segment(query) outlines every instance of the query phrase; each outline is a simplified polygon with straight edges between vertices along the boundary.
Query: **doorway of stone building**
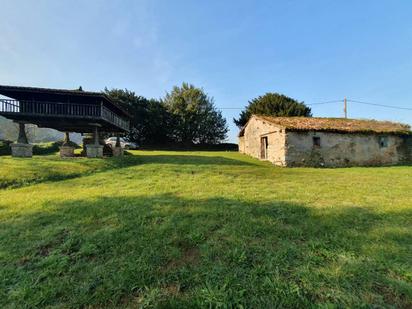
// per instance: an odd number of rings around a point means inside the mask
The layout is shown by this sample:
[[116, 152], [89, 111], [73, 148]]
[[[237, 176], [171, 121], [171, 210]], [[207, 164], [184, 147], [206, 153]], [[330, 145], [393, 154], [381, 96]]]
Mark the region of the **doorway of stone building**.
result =
[[267, 155], [268, 141], [268, 137], [266, 136], [262, 137], [261, 138], [261, 159], [267, 159]]

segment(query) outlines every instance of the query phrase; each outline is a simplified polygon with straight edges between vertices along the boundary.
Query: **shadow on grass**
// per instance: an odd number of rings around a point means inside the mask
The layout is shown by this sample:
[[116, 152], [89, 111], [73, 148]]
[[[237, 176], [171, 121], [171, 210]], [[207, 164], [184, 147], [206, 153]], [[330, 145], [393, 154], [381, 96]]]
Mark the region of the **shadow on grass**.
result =
[[[0, 189], [13, 188], [17, 188], [45, 182], [53, 182], [71, 179], [78, 178], [101, 172], [105, 172], [113, 170], [117, 170], [143, 164], [165, 164], [188, 165], [224, 165], [228, 166], [235, 165], [255, 165], [251, 163], [238, 160], [226, 158], [218, 156], [184, 155], [138, 155], [127, 155], [121, 158], [116, 158], [94, 159], [95, 160], [103, 160], [104, 165], [93, 168], [85, 172], [79, 172], [75, 171], [71, 173], [66, 173], [51, 169], [47, 174], [39, 176], [35, 178], [26, 178], [22, 177], [10, 180], [0, 180]], [[88, 166], [87, 158], [75, 158], [73, 159], [62, 159], [70, 162], [74, 162], [84, 166]], [[29, 168], [36, 166], [36, 161], [32, 159], [28, 159], [33, 161]]]
[[167, 164], [190, 165], [230, 165], [244, 166], [248, 165], [251, 166], [256, 165], [250, 162], [240, 161], [242, 160], [231, 159], [219, 156], [213, 156], [191, 155], [165, 155], [161, 154], [157, 155], [141, 155], [137, 154], [135, 157], [142, 160], [142, 163], [151, 164]]
[[411, 210], [380, 214], [369, 209], [356, 207], [331, 210], [317, 210], [304, 205], [278, 201], [267, 203], [247, 202], [225, 198], [188, 199], [169, 194], [152, 196], [110, 197], [62, 202], [46, 202], [42, 211], [2, 220], [0, 224], [1, 270], [0, 305], [14, 307], [58, 306], [81, 307], [87, 306], [220, 307], [286, 307], [293, 308], [335, 304], [339, 307], [380, 306], [408, 307], [412, 302], [412, 290], [409, 277], [410, 272]]

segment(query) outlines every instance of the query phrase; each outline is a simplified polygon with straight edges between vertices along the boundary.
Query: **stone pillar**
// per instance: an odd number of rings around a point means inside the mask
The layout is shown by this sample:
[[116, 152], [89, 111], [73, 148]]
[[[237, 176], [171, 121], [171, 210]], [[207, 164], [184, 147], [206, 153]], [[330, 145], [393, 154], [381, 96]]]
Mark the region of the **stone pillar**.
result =
[[65, 132], [65, 136], [64, 141], [61, 147], [60, 148], [60, 157], [64, 158], [69, 157], [74, 157], [74, 151], [75, 147], [71, 146], [69, 132]]
[[99, 135], [98, 128], [99, 127], [95, 126], [93, 138], [94, 138], [94, 144], [95, 146], [99, 145]]
[[86, 145], [86, 149], [87, 157], [92, 158], [102, 158], [103, 156], [103, 145], [100, 145], [99, 142], [99, 136], [98, 127], [96, 126], [94, 131], [93, 140], [93, 144], [88, 144]]
[[24, 144], [29, 144], [28, 141], [25, 129], [25, 123], [19, 122], [19, 133], [17, 143]]
[[25, 130], [25, 123], [19, 122], [19, 133], [17, 143], [13, 143], [9, 146], [11, 146], [12, 157], [32, 157], [32, 151], [33, 145], [29, 144], [28, 141]]
[[65, 146], [69, 146], [70, 144], [70, 137], [69, 132], [66, 131], [65, 134], [64, 140], [62, 145]]
[[121, 147], [120, 136], [118, 135], [117, 134], [115, 147]]
[[117, 135], [116, 143], [114, 147], [112, 147], [112, 152], [113, 156], [118, 157], [118, 156], [122, 156], [124, 155], [124, 151], [122, 147], [121, 148], [120, 137], [121, 136]]

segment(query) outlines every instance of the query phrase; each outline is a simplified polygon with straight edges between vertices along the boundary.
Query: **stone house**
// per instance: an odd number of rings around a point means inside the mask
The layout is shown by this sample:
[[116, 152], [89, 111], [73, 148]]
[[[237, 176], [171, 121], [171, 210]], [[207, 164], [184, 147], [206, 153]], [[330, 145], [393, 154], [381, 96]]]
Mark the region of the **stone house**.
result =
[[246, 154], [262, 160], [266, 160], [280, 166], [324, 166], [328, 167], [355, 166], [389, 165], [407, 163], [412, 163], [412, 133], [408, 125], [384, 121], [348, 119], [342, 118], [273, 117], [253, 115], [239, 133], [239, 152]]

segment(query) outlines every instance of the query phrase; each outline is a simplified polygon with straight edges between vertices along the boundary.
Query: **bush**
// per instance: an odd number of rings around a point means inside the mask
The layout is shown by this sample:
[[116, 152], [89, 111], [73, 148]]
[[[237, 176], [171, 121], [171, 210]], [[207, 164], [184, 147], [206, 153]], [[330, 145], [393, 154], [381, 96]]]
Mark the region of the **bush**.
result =
[[10, 145], [12, 142], [13, 141], [5, 140], [0, 140], [0, 156], [11, 155], [11, 150]]
[[[56, 141], [58, 142], [43, 143], [35, 144], [33, 147], [33, 154], [36, 155], [46, 155], [55, 153], [59, 151], [59, 147], [63, 144], [63, 141]], [[77, 149], [81, 147], [75, 143], [70, 141], [69, 144]]]
[[167, 150], [188, 151], [238, 151], [238, 145], [233, 143], [208, 144], [193, 144], [189, 145], [182, 143], [174, 143], [166, 143], [159, 145], [146, 145], [139, 147], [139, 149], [146, 150]]

